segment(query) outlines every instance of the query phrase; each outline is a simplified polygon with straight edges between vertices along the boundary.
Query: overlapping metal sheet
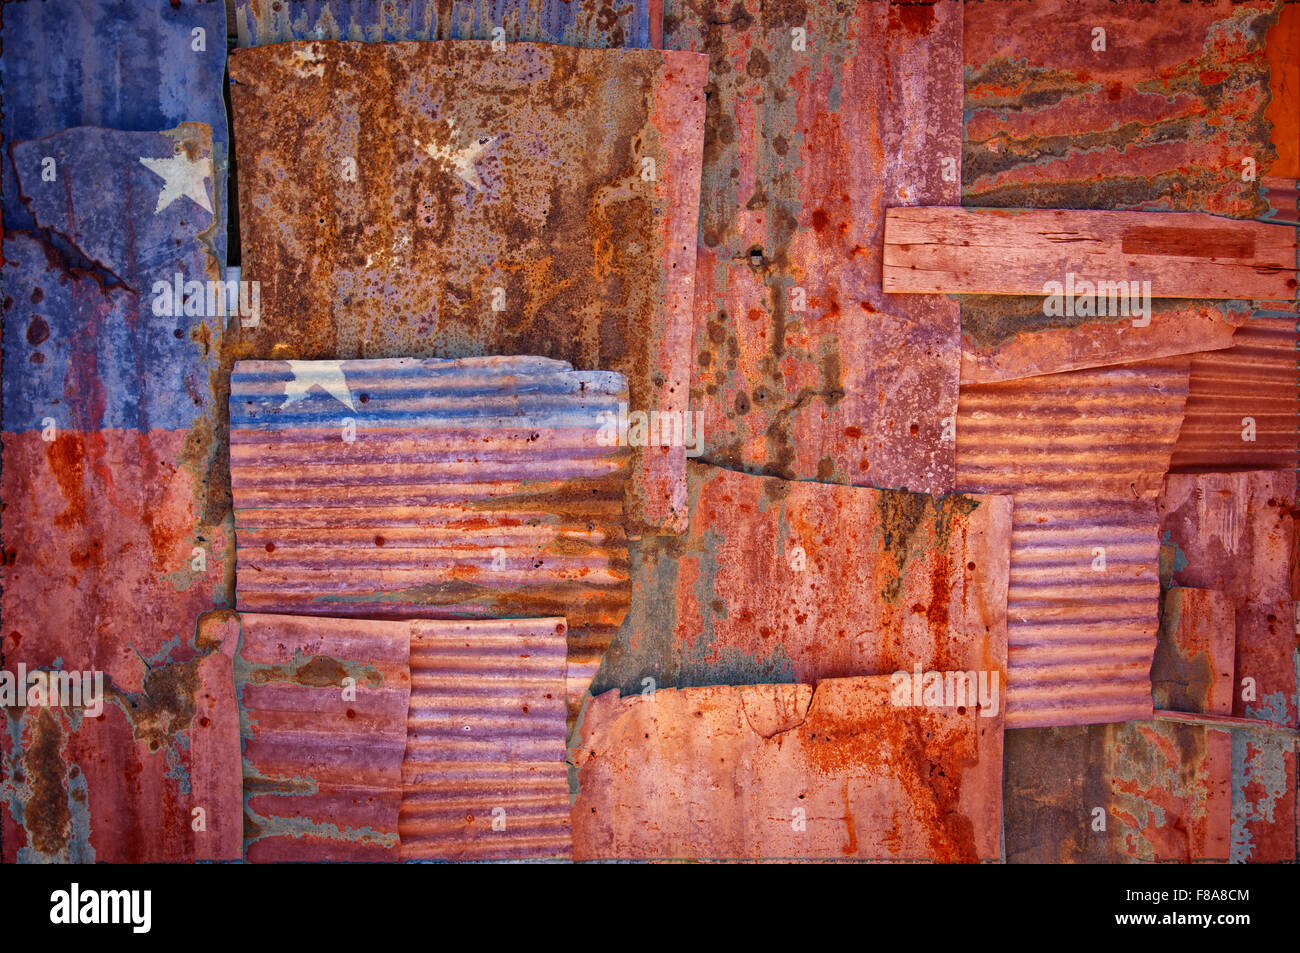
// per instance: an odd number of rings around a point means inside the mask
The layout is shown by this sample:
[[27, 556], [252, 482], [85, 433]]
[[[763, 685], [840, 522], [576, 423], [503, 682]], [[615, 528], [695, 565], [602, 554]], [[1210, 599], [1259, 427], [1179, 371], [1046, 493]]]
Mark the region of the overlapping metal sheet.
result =
[[896, 205], [958, 204], [962, 125], [961, 4], [910, 5], [875, 3], [738, 4], [728, 0], [666, 5], [665, 46], [710, 54], [709, 93], [696, 276], [694, 370], [690, 401], [705, 412], [705, 460], [722, 466], [787, 478], [945, 493], [953, 489], [953, 449], [948, 426], [955, 412], [960, 358], [958, 305], [944, 296], [886, 296], [880, 288], [884, 209]]
[[652, 16], [662, 9], [648, 0], [619, 3], [607, 0], [405, 0], [399, 4], [356, 0], [240, 0], [234, 5], [239, 46], [243, 47], [288, 41], [329, 39], [377, 42], [428, 40], [491, 40], [551, 42], [589, 48], [621, 47], [644, 48], [651, 46]]
[[615, 687], [630, 695], [652, 686], [678, 688], [719, 683], [810, 682], [832, 677], [887, 674], [897, 670], [970, 668], [1003, 656], [1012, 505], [1010, 497], [950, 495], [946, 497], [760, 477], [691, 462], [688, 469], [691, 523], [683, 539], [642, 541], [632, 583], [638, 596], [592, 690], [596, 694]]
[[575, 703], [586, 689], [630, 602], [626, 539], [621, 523], [628, 450], [610, 443], [602, 426], [627, 398], [626, 382], [613, 371], [574, 371], [568, 364], [546, 358], [490, 358], [305, 362], [259, 361], [237, 363], [232, 377], [231, 454], [238, 556], [238, 606], [242, 611], [395, 618], [567, 617], [569, 698]]
[[1159, 605], [1159, 547], [1155, 503], [1178, 430], [1187, 391], [1188, 358], [1176, 358], [963, 387], [957, 423], [958, 485], [965, 491], [1014, 494], [1008, 606], [1008, 683], [1007, 720], [1009, 727], [1035, 727], [1150, 718], [1152, 710], [1149, 672], [1156, 641]]
[[[706, 58], [694, 54], [579, 49], [513, 42], [502, 52], [472, 41], [419, 44], [290, 43], [234, 52], [230, 65], [238, 148], [243, 277], [262, 282], [263, 316], [258, 328], [242, 328], [236, 351], [246, 359], [317, 359], [541, 354], [578, 367], [619, 371], [629, 380], [631, 412], [658, 411], [683, 424], [689, 388], [693, 242], [698, 215]], [[627, 525], [634, 531], [678, 531], [683, 520], [685, 437], [629, 431], [634, 456]]]
[[243, 613], [239, 616], [242, 631], [236, 672], [243, 754], [244, 836], [246, 860], [256, 862], [291, 861], [378, 861], [399, 859], [398, 824], [410, 689], [410, 624], [397, 622]]
[[613, 691], [597, 697], [586, 707], [573, 757], [578, 769], [578, 791], [573, 810], [575, 859], [734, 860], [924, 860], [972, 862], [1000, 857], [1002, 713], [982, 713], [978, 708], [900, 705], [890, 676], [823, 680], [815, 686], [786, 684], [662, 690], [621, 698]]
[[566, 624], [563, 618], [411, 623], [411, 692], [399, 828], [402, 860], [571, 859], [570, 803], [566, 749]]
[[1233, 705], [1235, 658], [1235, 610], [1231, 599], [1221, 591], [1188, 587], [1172, 587], [1162, 594], [1160, 628], [1151, 673], [1155, 709], [1231, 716]]

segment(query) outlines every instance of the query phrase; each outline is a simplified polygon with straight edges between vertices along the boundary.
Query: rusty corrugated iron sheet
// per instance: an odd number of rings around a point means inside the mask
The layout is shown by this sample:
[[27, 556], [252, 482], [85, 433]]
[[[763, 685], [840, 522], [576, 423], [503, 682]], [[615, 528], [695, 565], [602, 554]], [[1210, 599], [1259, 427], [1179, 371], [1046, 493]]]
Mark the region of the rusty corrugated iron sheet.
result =
[[973, 862], [1000, 858], [1002, 716], [965, 707], [899, 705], [889, 676], [823, 680], [815, 686], [786, 684], [659, 690], [621, 699], [616, 691], [597, 696], [585, 709], [573, 757], [578, 769], [578, 792], [573, 808], [575, 859], [738, 860], [924, 860]]
[[586, 689], [629, 606], [626, 536], [620, 523], [628, 465], [627, 450], [603, 441], [602, 419], [628, 400], [623, 377], [609, 371], [576, 371], [563, 362], [534, 357], [318, 362], [239, 362], [231, 380], [231, 456], [238, 554], [238, 607], [243, 611], [400, 618], [568, 617], [568, 697], [575, 703]]
[[[13, 170], [40, 233], [10, 231], [4, 241], [3, 655], [4, 666], [103, 672], [107, 707], [101, 718], [67, 722], [40, 714], [5, 735], [9, 766], [45, 751], [40, 777], [21, 782], [6, 770], [5, 858], [75, 857], [111, 861], [159, 861], [229, 856], [230, 841], [218, 816], [229, 817], [206, 777], [226, 769], [205, 737], [216, 730], [209, 706], [221, 704], [211, 687], [221, 646], [196, 631], [197, 616], [231, 599], [234, 567], [231, 524], [206, 515], [220, 415], [211, 394], [221, 319], [171, 306], [175, 282], [207, 282], [218, 274], [210, 243], [218, 209], [210, 132], [204, 124], [189, 123], [161, 132], [126, 132], [83, 126], [12, 146]], [[210, 819], [204, 832], [193, 829], [191, 811], [202, 806]], [[32, 798], [54, 812], [42, 830]], [[60, 808], [75, 793], [79, 806]]]
[[[1235, 673], [1232, 715], [1297, 726], [1295, 601], [1299, 592], [1297, 573], [1296, 474], [1292, 471], [1249, 471], [1223, 474], [1168, 474], [1159, 500], [1160, 530], [1165, 549], [1162, 569], [1170, 585], [1211, 588], [1224, 592], [1235, 610]], [[1254, 682], [1254, 697], [1248, 698], [1242, 684], [1247, 677]]]
[[691, 462], [687, 471], [692, 521], [684, 538], [644, 540], [634, 547], [632, 609], [592, 689], [593, 695], [617, 687], [626, 695], [643, 690], [647, 678], [658, 688], [726, 683], [803, 682], [853, 675], [881, 675], [921, 664], [924, 669], [953, 669], [1002, 663], [1013, 500], [1005, 496], [951, 495], [947, 497], [759, 477]]
[[[0, 23], [1, 59], [6, 94], [0, 124], [4, 144], [43, 138], [73, 127], [90, 126], [145, 132], [197, 121], [210, 127], [215, 231], [211, 241], [219, 261], [225, 262], [226, 178], [229, 144], [223, 95], [226, 54], [224, 4], [191, 1], [118, 3], [107, 0], [42, 0], [6, 4]], [[4, 231], [32, 229], [36, 223], [21, 201], [13, 169], [7, 155], [3, 164]]]
[[1162, 594], [1160, 627], [1151, 672], [1153, 700], [1156, 709], [1231, 716], [1235, 663], [1235, 610], [1230, 596], [1217, 590], [1186, 587], [1171, 587]]
[[292, 861], [396, 861], [399, 857], [398, 823], [410, 688], [410, 624], [397, 622], [240, 613], [241, 638], [235, 673], [243, 748], [244, 837], [245, 859], [255, 862]]
[[1014, 494], [1008, 605], [1008, 726], [1020, 728], [1150, 718], [1152, 710], [1150, 672], [1159, 613], [1159, 547], [1155, 503], [1178, 430], [1187, 391], [1188, 358], [1168, 359], [963, 387], [957, 423], [957, 482], [964, 491]]
[[661, 25], [661, 13], [650, 0], [504, 0], [404, 0], [399, 4], [361, 0], [238, 0], [234, 11], [240, 47], [296, 40], [340, 40], [379, 42], [429, 40], [493, 40], [495, 27], [503, 29], [502, 39], [556, 43], [589, 48], [621, 47], [646, 48], [652, 46], [652, 15], [660, 13], [653, 25]]
[[709, 94], [696, 277], [693, 403], [705, 410], [705, 460], [723, 466], [788, 478], [944, 493], [954, 489], [950, 420], [955, 412], [960, 358], [958, 305], [944, 296], [886, 296], [880, 287], [884, 213], [886, 206], [958, 203], [962, 119], [961, 4], [914, 5], [817, 2], [780, 5], [703, 0], [666, 5], [665, 46], [709, 53]]
[[402, 860], [571, 859], [570, 801], [566, 752], [566, 623], [563, 618], [411, 623], [411, 692], [399, 828]]
[[[481, 42], [397, 43], [291, 43], [234, 52], [230, 66], [240, 168], [239, 184], [244, 278], [262, 282], [263, 316], [259, 328], [243, 328], [236, 350], [242, 358], [314, 359], [541, 354], [587, 369], [616, 370], [629, 379], [631, 412], [687, 413], [692, 286], [704, 104], [705, 58], [694, 54], [596, 50], [511, 42], [502, 53]], [[670, 433], [664, 445], [649, 445], [630, 429], [634, 458], [627, 514], [631, 531], [680, 530], [687, 440]]]

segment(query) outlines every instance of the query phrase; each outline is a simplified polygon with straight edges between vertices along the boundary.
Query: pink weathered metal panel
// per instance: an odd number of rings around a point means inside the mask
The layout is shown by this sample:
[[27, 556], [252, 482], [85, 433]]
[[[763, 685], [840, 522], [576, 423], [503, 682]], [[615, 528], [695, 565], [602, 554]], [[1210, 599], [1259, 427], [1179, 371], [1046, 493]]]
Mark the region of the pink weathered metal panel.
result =
[[250, 861], [378, 861], [399, 859], [398, 823], [410, 688], [410, 624], [364, 620], [241, 613], [242, 634], [236, 672], [243, 740], [243, 772], [245, 857]]
[[1162, 594], [1161, 621], [1151, 674], [1154, 706], [1158, 709], [1207, 714], [1231, 715], [1233, 706], [1233, 678], [1235, 662], [1235, 611], [1231, 597], [1215, 590], [1173, 586]]
[[760, 477], [692, 462], [687, 466], [691, 522], [685, 537], [641, 548], [633, 583], [638, 596], [592, 692], [618, 687], [626, 694], [642, 691], [644, 678], [661, 687], [775, 681], [813, 682], [832, 677], [887, 674], [896, 670], [969, 668], [1003, 659], [1012, 502], [1007, 496], [950, 495], [946, 497]]
[[880, 287], [884, 213], [886, 206], [958, 203], [962, 123], [961, 4], [905, 5], [858, 0], [854, 3], [738, 4], [728, 0], [670, 4], [665, 13], [665, 46], [710, 54], [709, 93], [695, 293], [696, 330], [691, 401], [705, 413], [705, 456], [709, 463], [786, 478], [946, 493], [953, 489], [953, 449], [943, 432], [955, 411], [960, 357], [958, 304], [942, 295], [886, 296]]
[[579, 788], [573, 809], [575, 859], [824, 860], [924, 860], [972, 862], [1000, 857], [1002, 741], [1001, 707], [995, 715], [970, 707], [900, 705], [890, 676], [823, 680], [816, 685], [719, 686], [651, 692], [621, 699], [616, 691], [597, 696], [585, 709], [574, 754]]
[[568, 695], [575, 708], [629, 607], [627, 539], [621, 524], [629, 456], [604, 427], [627, 399], [626, 381], [610, 371], [574, 371], [567, 363], [534, 357], [493, 358], [300, 362], [239, 362], [231, 378], [231, 453], [241, 611], [389, 618], [568, 617]]
[[1174, 358], [963, 387], [956, 428], [958, 484], [965, 491], [1014, 494], [1008, 606], [1008, 726], [1020, 728], [1151, 718], [1152, 706], [1149, 672], [1156, 640], [1159, 589], [1156, 499], [1177, 434], [1187, 390], [1188, 358]]
[[1299, 748], [1295, 734], [1257, 731], [1233, 731], [1232, 758], [1233, 814], [1231, 859], [1235, 862], [1278, 863], [1295, 863], [1298, 858], [1297, 839], [1300, 834], [1300, 806], [1297, 782], [1297, 755]]
[[[1169, 474], [1159, 500], [1161, 538], [1167, 545], [1166, 570], [1173, 585], [1213, 588], [1225, 592], [1236, 610], [1235, 691], [1232, 714], [1295, 726], [1297, 722], [1296, 651], [1294, 604], [1297, 592], [1296, 474], [1292, 471], [1248, 471], [1232, 473]], [[1254, 682], [1253, 698], [1241, 682], [1248, 678]]]
[[[616, 370], [629, 380], [631, 412], [658, 411], [681, 423], [689, 394], [693, 243], [698, 217], [706, 58], [695, 54], [632, 50], [593, 50], [519, 42], [497, 51], [484, 42], [452, 41], [427, 43], [289, 43], [236, 51], [229, 62], [237, 144], [244, 279], [261, 281], [263, 304], [260, 326], [241, 329], [238, 357], [316, 359], [540, 354], [581, 368]], [[627, 520], [630, 531], [678, 531], [682, 522], [686, 441], [672, 435], [653, 445], [628, 432], [634, 455]]]
[[566, 752], [566, 626], [564, 618], [411, 623], [411, 689], [399, 827], [402, 860], [571, 859], [570, 801]]

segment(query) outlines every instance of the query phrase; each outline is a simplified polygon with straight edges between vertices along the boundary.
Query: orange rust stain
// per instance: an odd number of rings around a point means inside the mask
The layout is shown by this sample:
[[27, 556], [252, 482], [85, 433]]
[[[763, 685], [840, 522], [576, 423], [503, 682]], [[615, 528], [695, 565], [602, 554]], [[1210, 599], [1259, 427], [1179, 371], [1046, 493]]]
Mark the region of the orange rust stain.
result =
[[86, 498], [84, 484], [86, 469], [86, 449], [81, 435], [64, 431], [58, 434], [54, 440], [47, 443], [46, 448], [47, 461], [56, 479], [60, 492], [67, 504], [66, 510], [55, 519], [56, 525], [63, 527], [83, 525], [87, 519]]

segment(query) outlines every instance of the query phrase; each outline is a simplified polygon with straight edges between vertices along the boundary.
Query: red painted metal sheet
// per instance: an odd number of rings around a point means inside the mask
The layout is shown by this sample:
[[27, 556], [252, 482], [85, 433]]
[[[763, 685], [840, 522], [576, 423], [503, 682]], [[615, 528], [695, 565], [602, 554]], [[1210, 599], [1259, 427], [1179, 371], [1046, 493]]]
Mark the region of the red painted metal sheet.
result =
[[1274, 863], [1295, 863], [1298, 858], [1297, 839], [1300, 835], [1300, 808], [1297, 783], [1297, 755], [1300, 749], [1295, 736], [1263, 731], [1234, 731], [1232, 748], [1233, 814], [1231, 859], [1235, 862]]
[[891, 692], [891, 676], [823, 680], [817, 685], [720, 686], [651, 692], [625, 699], [612, 692], [597, 697], [586, 707], [574, 753], [579, 788], [573, 809], [575, 858], [730, 860], [991, 860], [1000, 857], [1002, 714], [986, 717], [973, 708], [902, 706]]
[[[1233, 714], [1295, 726], [1297, 722], [1296, 651], [1294, 604], [1298, 591], [1297, 574], [1296, 475], [1290, 471], [1249, 471], [1223, 474], [1169, 474], [1159, 501], [1161, 538], [1166, 543], [1165, 570], [1171, 584], [1223, 590], [1235, 607], [1236, 645]], [[1250, 677], [1254, 683], [1254, 698], [1243, 697], [1242, 680]]]
[[1155, 503], [1178, 430], [1187, 391], [1188, 359], [1175, 358], [963, 387], [957, 423], [958, 484], [966, 491], [1014, 494], [1008, 608], [1008, 726], [1020, 728], [1151, 718], [1150, 672], [1158, 619], [1159, 549]]
[[709, 90], [695, 297], [696, 330], [691, 401], [705, 411], [705, 460], [722, 466], [787, 478], [943, 493], [953, 490], [953, 449], [949, 424], [956, 408], [960, 354], [958, 305], [942, 295], [886, 296], [880, 287], [884, 213], [886, 206], [958, 203], [962, 120], [961, 4], [903, 5], [859, 1], [855, 3], [746, 4], [707, 0], [670, 6], [665, 14], [665, 45], [709, 53]]
[[301, 362], [240, 362], [232, 375], [231, 447], [241, 611], [391, 618], [568, 617], [568, 696], [575, 709], [624, 617], [630, 600], [626, 540], [622, 525], [628, 451], [610, 442], [603, 426], [627, 399], [627, 384], [618, 373], [578, 370], [546, 358], [496, 358]]
[[566, 752], [566, 626], [564, 618], [411, 623], [411, 690], [399, 828], [402, 860], [571, 859], [570, 801]]
[[1232, 715], [1235, 656], [1235, 610], [1230, 596], [1215, 590], [1173, 586], [1162, 594], [1160, 628], [1151, 673], [1154, 706], [1158, 709], [1207, 714]]
[[[489, 43], [450, 41], [394, 44], [294, 43], [235, 51], [230, 63], [238, 156], [244, 278], [262, 282], [263, 318], [258, 328], [243, 328], [236, 349], [240, 357], [315, 359], [542, 354], [584, 368], [617, 370], [629, 379], [631, 412], [657, 411], [679, 421], [688, 410], [693, 244], [699, 207], [699, 167], [704, 115], [705, 58], [683, 52], [587, 50], [520, 42], [495, 52]], [[678, 531], [683, 520], [684, 470], [689, 441], [674, 433], [642, 436], [629, 429], [634, 455], [627, 522], [630, 531]]]
[[239, 616], [242, 632], [236, 671], [243, 741], [243, 773], [245, 857], [250, 861], [378, 861], [399, 859], [398, 823], [410, 688], [410, 627], [408, 623], [244, 613]]
[[687, 469], [692, 521], [684, 538], [642, 542], [634, 562], [632, 610], [592, 689], [593, 694], [617, 687], [626, 695], [642, 691], [647, 683], [662, 688], [724, 683], [803, 682], [853, 675], [883, 675], [898, 670], [1003, 667], [1012, 500], [1005, 496], [928, 496], [909, 492], [779, 480], [693, 463]]

